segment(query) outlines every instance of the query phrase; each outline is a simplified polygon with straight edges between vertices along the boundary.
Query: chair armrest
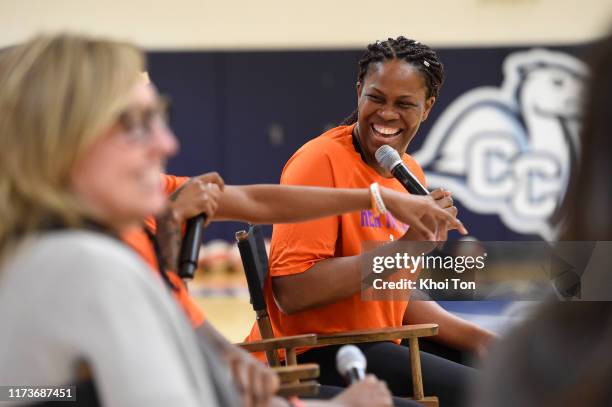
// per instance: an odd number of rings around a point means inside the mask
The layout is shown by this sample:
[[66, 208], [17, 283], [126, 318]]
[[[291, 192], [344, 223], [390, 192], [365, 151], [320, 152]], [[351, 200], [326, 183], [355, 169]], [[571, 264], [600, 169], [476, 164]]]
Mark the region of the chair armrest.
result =
[[272, 369], [279, 377], [282, 382], [290, 382], [302, 380], [307, 379], [315, 379], [319, 377], [320, 372], [318, 364], [311, 363], [307, 364], [289, 366], [273, 367]]
[[363, 330], [343, 332], [322, 335], [322, 334], [317, 335], [317, 345], [336, 345], [341, 344], [385, 341], [409, 338], [413, 338], [433, 336], [438, 333], [438, 324], [416, 324], [414, 325], [407, 325], [400, 327], [385, 328], [370, 330]]
[[316, 345], [317, 336], [314, 334], [306, 334], [302, 335], [299, 335], [276, 338], [265, 339], [257, 341], [237, 343], [236, 345], [250, 352], [267, 351], [282, 348], [288, 349], [301, 347], [312, 346]]
[[315, 381], [306, 381], [308, 382], [303, 382], [288, 384], [282, 384], [278, 390], [277, 395], [286, 398], [294, 396], [301, 397], [309, 397], [316, 396], [319, 392], [320, 385]]

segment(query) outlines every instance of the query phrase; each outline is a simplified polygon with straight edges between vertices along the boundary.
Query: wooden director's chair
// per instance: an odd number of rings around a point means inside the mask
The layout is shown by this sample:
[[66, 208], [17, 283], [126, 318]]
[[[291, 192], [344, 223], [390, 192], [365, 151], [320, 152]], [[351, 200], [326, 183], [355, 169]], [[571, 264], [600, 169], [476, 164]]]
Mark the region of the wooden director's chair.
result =
[[[310, 396], [318, 394], [319, 386], [316, 380], [319, 375], [319, 366], [315, 364], [307, 364], [297, 365], [296, 348], [316, 345], [316, 334], [311, 334], [274, 338], [267, 311], [262, 287], [265, 280], [260, 280], [257, 272], [249, 273], [245, 271], [252, 305], [256, 313], [257, 324], [263, 339], [258, 341], [238, 343], [237, 345], [250, 352], [265, 352], [268, 363], [278, 375], [281, 383], [278, 394], [285, 397], [294, 396]], [[260, 270], [265, 268], [267, 277], [267, 256], [264, 243], [260, 248], [256, 244], [260, 239], [263, 244], [263, 239], [260, 228], [256, 228], [254, 233], [249, 234], [238, 232], [236, 237], [240, 236], [238, 244], [243, 265], [245, 270]], [[285, 349], [285, 366], [281, 366], [277, 349]], [[259, 250], [264, 250], [260, 254]]]
[[[410, 348], [410, 360], [413, 385], [413, 395], [411, 399], [426, 406], [437, 407], [439, 403], [437, 397], [433, 396], [424, 397], [418, 338], [437, 335], [438, 329], [438, 324], [421, 324], [371, 330], [364, 330], [327, 334], [310, 334], [279, 338], [274, 338], [266, 306], [263, 287], [268, 275], [268, 258], [262, 232], [259, 226], [250, 225], [248, 232], [243, 230], [237, 232], [236, 237], [246, 276], [252, 304], [257, 316], [257, 323], [263, 340], [256, 342], [238, 344], [248, 351], [265, 351], [270, 366], [280, 366], [276, 349], [284, 348], [286, 352], [286, 365], [298, 368], [296, 359], [295, 348], [307, 346], [337, 345], [408, 339]], [[310, 375], [308, 379], [318, 378], [318, 366], [316, 376]], [[299, 387], [293, 377], [290, 382]]]

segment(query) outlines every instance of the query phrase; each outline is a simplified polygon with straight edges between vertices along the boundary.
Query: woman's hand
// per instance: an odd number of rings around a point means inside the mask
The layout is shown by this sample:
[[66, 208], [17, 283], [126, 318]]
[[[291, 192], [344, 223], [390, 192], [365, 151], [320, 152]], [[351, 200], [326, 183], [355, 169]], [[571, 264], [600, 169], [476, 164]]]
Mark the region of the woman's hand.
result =
[[164, 267], [171, 270], [176, 270], [178, 266], [178, 258], [182, 241], [181, 226], [186, 220], [202, 213], [207, 215], [207, 223], [211, 220], [217, 210], [219, 200], [225, 184], [217, 172], [212, 172], [192, 178], [169, 197], [168, 205], [162, 213], [156, 216], [157, 229], [156, 234], [165, 262]]
[[207, 224], [213, 218], [218, 208], [218, 203], [224, 188], [224, 181], [217, 172], [211, 172], [192, 178], [169, 197], [169, 208], [175, 220], [180, 224], [193, 217], [202, 213], [207, 215]]
[[381, 192], [383, 200], [388, 210], [392, 213], [394, 217], [410, 226], [412, 230], [423, 238], [422, 240], [435, 241], [440, 241], [445, 240], [447, 231], [454, 229], [465, 235], [467, 231], [463, 225], [456, 217], [457, 209], [453, 205], [452, 199], [449, 192], [438, 189], [426, 196], [421, 196], [413, 195], [392, 190], [388, 188], [381, 187]]
[[337, 407], [389, 407], [393, 405], [392, 396], [385, 382], [378, 380], [374, 375], [367, 375], [364, 380], [358, 382], [352, 385], [346, 390], [331, 400], [330, 406]]
[[260, 362], [248, 353], [234, 346], [234, 350], [226, 355], [229, 364], [231, 368], [233, 380], [237, 388], [244, 407], [262, 407], [267, 406], [278, 390], [280, 383], [277, 374], [271, 369]]
[[[429, 196], [433, 198], [435, 202], [439, 207], [447, 212], [455, 218], [457, 217], [458, 211], [454, 204], [450, 191], [439, 188], [431, 192]], [[458, 229], [451, 224], [447, 224], [447, 228], [442, 228], [438, 229], [438, 236], [436, 241], [441, 242], [445, 242], [447, 239], [449, 230]]]

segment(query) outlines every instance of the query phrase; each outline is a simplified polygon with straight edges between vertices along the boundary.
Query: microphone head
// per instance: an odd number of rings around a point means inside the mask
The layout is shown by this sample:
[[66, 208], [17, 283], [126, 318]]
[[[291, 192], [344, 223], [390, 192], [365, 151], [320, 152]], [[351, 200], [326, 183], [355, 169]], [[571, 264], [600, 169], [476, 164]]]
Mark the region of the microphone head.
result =
[[364, 355], [359, 348], [353, 345], [343, 345], [338, 351], [336, 355], [336, 359], [337, 369], [340, 374], [344, 376], [352, 369], [356, 369], [365, 372], [367, 363]]
[[403, 162], [399, 154], [395, 149], [388, 145], [382, 145], [375, 153], [375, 157], [380, 166], [386, 170], [390, 172], [396, 166]]

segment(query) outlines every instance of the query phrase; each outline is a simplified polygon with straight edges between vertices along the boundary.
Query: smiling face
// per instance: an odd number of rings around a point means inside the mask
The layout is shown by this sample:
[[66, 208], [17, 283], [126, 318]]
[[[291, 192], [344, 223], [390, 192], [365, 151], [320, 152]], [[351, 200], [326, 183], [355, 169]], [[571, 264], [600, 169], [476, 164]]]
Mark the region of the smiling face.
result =
[[160, 175], [165, 167], [166, 159], [177, 151], [178, 144], [172, 132], [166, 126], [161, 113], [157, 93], [152, 86], [143, 82], [136, 85], [131, 93], [129, 106], [119, 117], [93, 144], [72, 173], [72, 189], [93, 217], [109, 226], [119, 230], [126, 228], [150, 215], [157, 213], [164, 207], [166, 200], [162, 187]]
[[382, 174], [388, 175], [383, 169], [379, 167], [374, 156], [377, 149], [386, 143], [402, 154], [406, 151], [408, 145], [415, 135], [420, 125], [427, 117], [435, 101], [434, 97], [427, 98], [428, 91], [422, 74], [409, 63], [399, 59], [392, 59], [382, 62], [372, 63], [363, 81], [357, 83], [358, 106], [358, 125], [356, 130], [358, 138], [368, 164]]

